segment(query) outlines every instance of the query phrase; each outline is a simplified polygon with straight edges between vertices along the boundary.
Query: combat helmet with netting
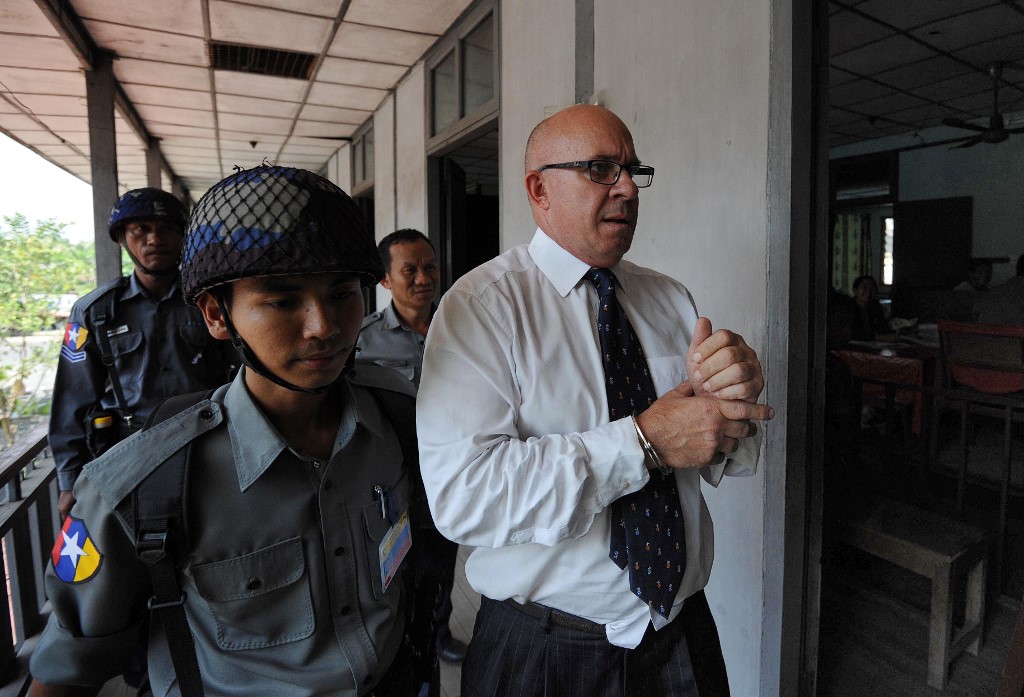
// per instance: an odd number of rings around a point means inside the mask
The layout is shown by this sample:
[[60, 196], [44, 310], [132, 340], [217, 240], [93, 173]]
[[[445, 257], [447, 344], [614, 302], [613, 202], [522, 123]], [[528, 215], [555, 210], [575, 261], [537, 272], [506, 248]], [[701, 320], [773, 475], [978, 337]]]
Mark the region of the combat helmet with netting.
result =
[[180, 265], [183, 295], [191, 305], [199, 293], [240, 278], [301, 273], [342, 272], [356, 274], [364, 288], [376, 284], [383, 276], [383, 268], [371, 233], [359, 208], [347, 194], [331, 182], [307, 170], [266, 164], [230, 175], [209, 189], [195, 206], [190, 217]]

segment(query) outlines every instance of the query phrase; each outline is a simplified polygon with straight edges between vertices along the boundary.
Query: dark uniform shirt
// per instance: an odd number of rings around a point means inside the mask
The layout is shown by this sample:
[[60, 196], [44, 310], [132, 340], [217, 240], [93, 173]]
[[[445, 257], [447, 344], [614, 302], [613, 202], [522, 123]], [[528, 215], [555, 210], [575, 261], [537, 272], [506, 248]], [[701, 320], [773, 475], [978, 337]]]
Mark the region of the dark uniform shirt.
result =
[[364, 318], [357, 344], [356, 363], [373, 364], [394, 369], [418, 386], [420, 381], [425, 337], [402, 323], [393, 303], [389, 303], [385, 309], [371, 314]]
[[[342, 416], [331, 458], [321, 461], [295, 451], [284, 442], [250, 396], [242, 375], [216, 391], [205, 422], [201, 404], [124, 441], [85, 468], [76, 489], [77, 501], [53, 552], [61, 573], [50, 563], [44, 583], [54, 611], [32, 657], [32, 676], [49, 684], [99, 684], [122, 671], [151, 594], [149, 576], [114, 511], [139, 482], [183, 444], [193, 439], [188, 477], [187, 548], [179, 553], [177, 566], [206, 696], [367, 695], [390, 665], [403, 638], [402, 581], [397, 575], [385, 591], [381, 574], [381, 545], [390, 527], [374, 487], [385, 491], [390, 516], [398, 518], [408, 505], [408, 476], [402, 468], [402, 449], [389, 420], [373, 392], [383, 386], [411, 397], [412, 387], [386, 370], [362, 369], [336, 386], [331, 396], [341, 400]], [[155, 696], [179, 694], [161, 622], [151, 623], [148, 670]]]
[[177, 282], [161, 300], [151, 297], [133, 273], [128, 279], [115, 279], [102, 285], [76, 302], [70, 314], [59, 358], [50, 417], [49, 440], [57, 468], [59, 489], [71, 490], [84, 464], [92, 459], [86, 440], [87, 423], [94, 413], [115, 409], [118, 405], [97, 344], [94, 320], [96, 311], [110, 304], [109, 299], [113, 293], [113, 315], [108, 319], [105, 329], [125, 399], [136, 427], [140, 427], [156, 405], [168, 396], [214, 388], [227, 382], [238, 357], [228, 342], [215, 340], [209, 333], [199, 309], [185, 305]]

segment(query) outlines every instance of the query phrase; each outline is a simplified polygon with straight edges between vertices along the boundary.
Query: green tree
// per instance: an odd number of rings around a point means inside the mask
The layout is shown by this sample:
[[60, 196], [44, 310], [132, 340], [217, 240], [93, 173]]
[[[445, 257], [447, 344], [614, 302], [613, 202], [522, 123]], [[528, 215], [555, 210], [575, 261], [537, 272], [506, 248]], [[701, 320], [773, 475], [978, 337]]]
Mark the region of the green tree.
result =
[[[15, 418], [33, 413], [46, 413], [49, 401], [32, 398], [25, 384], [36, 368], [54, 364], [61, 336], [56, 331], [45, 341], [39, 341], [38, 333], [53, 328], [60, 296], [79, 296], [89, 291], [95, 284], [93, 245], [70, 242], [61, 234], [66, 225], [53, 220], [37, 221], [33, 227], [23, 214], [3, 217], [4, 224], [0, 228], [0, 358], [0, 423], [6, 444], [13, 442]], [[38, 395], [38, 388], [31, 393]]]

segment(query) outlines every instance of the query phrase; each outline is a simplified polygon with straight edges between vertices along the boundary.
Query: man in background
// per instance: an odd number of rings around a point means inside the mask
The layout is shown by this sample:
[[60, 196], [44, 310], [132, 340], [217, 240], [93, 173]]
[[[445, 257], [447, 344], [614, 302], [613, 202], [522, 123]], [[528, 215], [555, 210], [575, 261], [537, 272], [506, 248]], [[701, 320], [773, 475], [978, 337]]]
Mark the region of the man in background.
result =
[[[386, 274], [380, 285], [392, 293], [392, 301], [387, 307], [366, 317], [358, 339], [356, 359], [357, 363], [385, 366], [398, 371], [418, 387], [421, 377], [424, 344], [431, 319], [436, 308], [435, 301], [440, 280], [440, 273], [434, 249], [428, 238], [419, 230], [407, 228], [394, 231], [379, 242], [378, 250]], [[413, 631], [436, 631], [435, 647], [438, 657], [449, 663], [461, 663], [465, 656], [466, 644], [452, 636], [448, 624], [452, 609], [450, 597], [454, 582], [454, 570], [458, 547], [431, 528], [417, 531], [417, 544], [412, 551], [429, 577], [425, 581], [432, 591], [420, 592], [416, 606]], [[425, 629], [430, 616], [433, 620], [434, 630]]]
[[988, 289], [992, 279], [993, 273], [993, 269], [992, 262], [984, 258], [975, 258], [970, 261], [966, 279], [956, 286], [953, 290], [962, 291], [984, 291]]

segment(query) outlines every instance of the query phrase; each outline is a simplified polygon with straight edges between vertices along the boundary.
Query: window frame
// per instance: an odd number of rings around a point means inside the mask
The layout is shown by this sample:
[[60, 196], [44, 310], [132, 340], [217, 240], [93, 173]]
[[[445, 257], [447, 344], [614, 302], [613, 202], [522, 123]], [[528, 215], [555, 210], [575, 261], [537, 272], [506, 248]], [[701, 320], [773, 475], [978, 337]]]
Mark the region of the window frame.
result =
[[[426, 148], [428, 152], [437, 151], [467, 132], [497, 117], [500, 99], [500, 17], [498, 4], [493, 0], [482, 0], [469, 9], [464, 15], [434, 47], [426, 58], [424, 74], [425, 86], [425, 117], [424, 121]], [[468, 113], [464, 113], [465, 78], [464, 73], [464, 40], [486, 20], [490, 16], [492, 22], [493, 40], [492, 82], [494, 96]], [[434, 71], [450, 54], [454, 56], [455, 78], [456, 119], [435, 133], [433, 120], [434, 112], [434, 96], [433, 83]]]

